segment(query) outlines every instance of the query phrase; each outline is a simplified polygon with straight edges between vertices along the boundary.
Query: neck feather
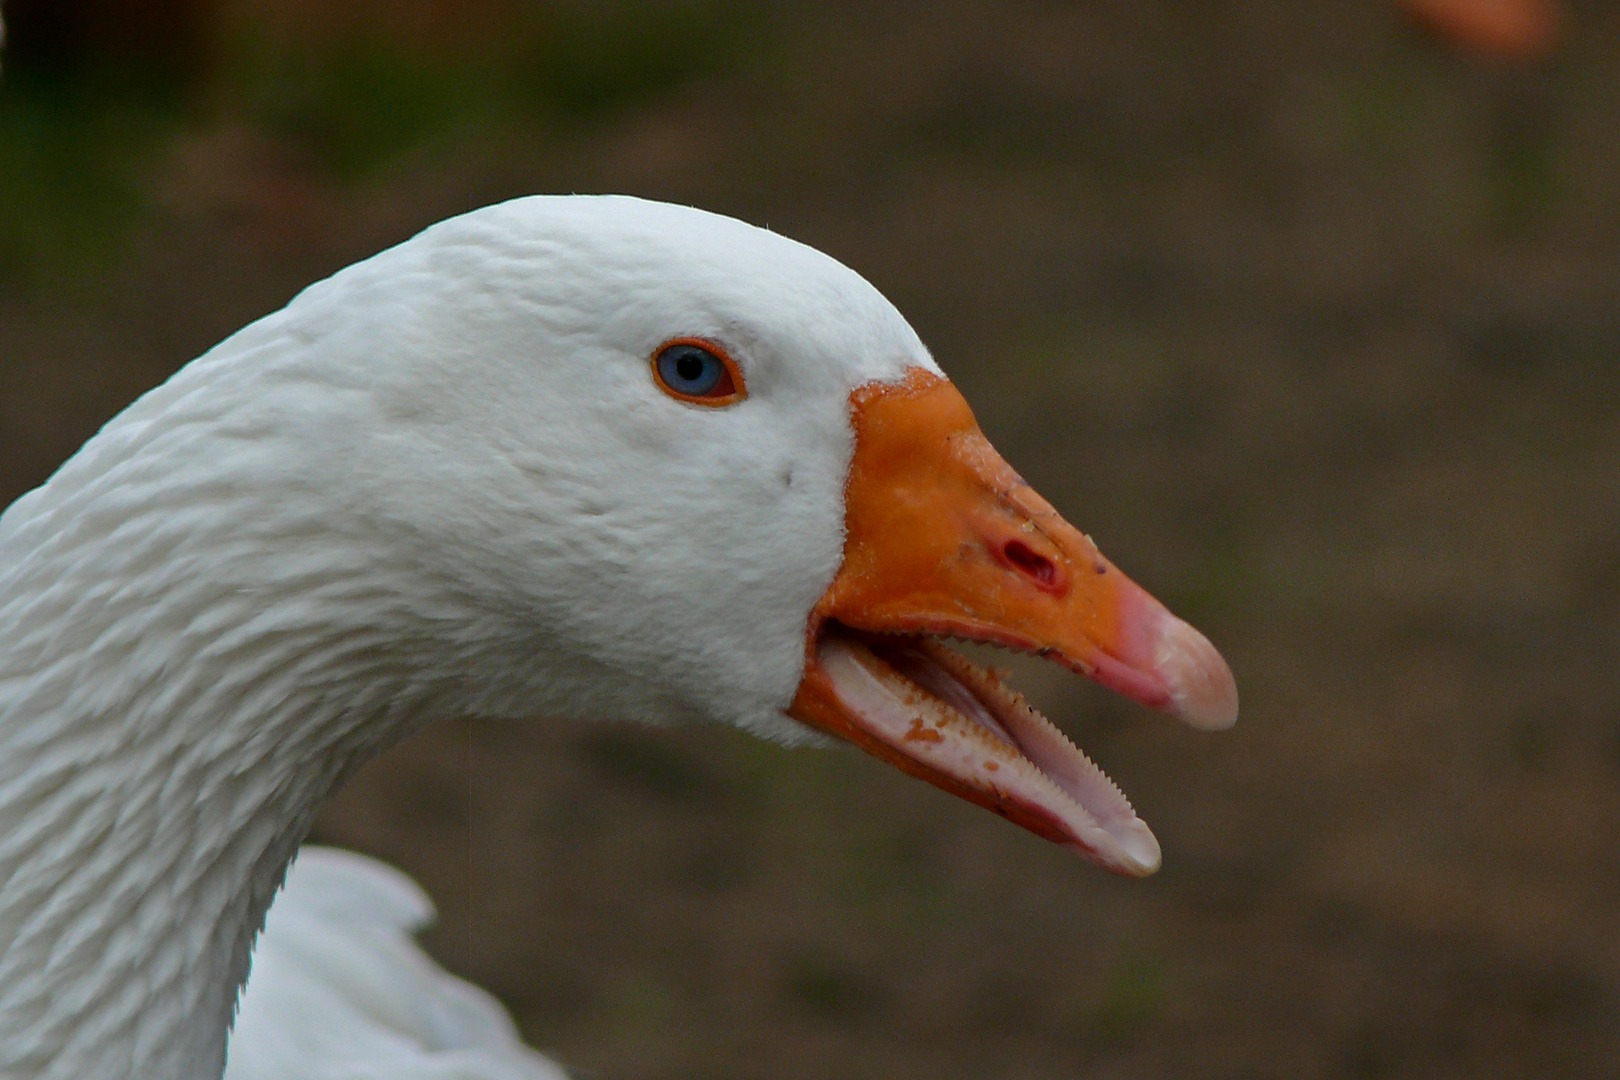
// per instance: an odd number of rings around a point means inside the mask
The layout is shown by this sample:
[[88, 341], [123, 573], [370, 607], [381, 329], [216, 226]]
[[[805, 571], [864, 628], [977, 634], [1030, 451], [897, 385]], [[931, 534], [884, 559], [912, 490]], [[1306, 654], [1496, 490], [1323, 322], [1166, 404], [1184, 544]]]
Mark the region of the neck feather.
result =
[[349, 771], [440, 709], [444, 690], [412, 655], [402, 590], [385, 589], [342, 556], [343, 543], [312, 537], [298, 520], [256, 518], [203, 483], [189, 491], [165, 476], [166, 502], [130, 508], [142, 498], [140, 477], [77, 485], [72, 467], [0, 518], [0, 1078], [203, 1080], [219, 1076], [236, 996], [247, 974], [253, 938], [317, 807]]

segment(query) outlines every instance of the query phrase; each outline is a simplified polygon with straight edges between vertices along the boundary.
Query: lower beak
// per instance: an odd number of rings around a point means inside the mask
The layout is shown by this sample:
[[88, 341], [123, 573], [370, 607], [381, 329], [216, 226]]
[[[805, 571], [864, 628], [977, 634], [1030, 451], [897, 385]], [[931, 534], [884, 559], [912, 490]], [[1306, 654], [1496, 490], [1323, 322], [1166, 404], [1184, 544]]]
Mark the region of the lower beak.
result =
[[942, 639], [955, 637], [1040, 654], [1129, 697], [1206, 729], [1228, 728], [1236, 719], [1237, 693], [1229, 669], [1208, 641], [1121, 573], [1016, 474], [981, 434], [965, 401], [947, 380], [918, 369], [903, 383], [864, 386], [851, 397], [856, 446], [846, 491], [846, 543], [841, 569], [812, 614], [806, 670], [790, 713], [800, 721], [853, 743], [909, 773], [979, 804], [1120, 873], [1146, 875], [1160, 865], [1158, 843], [1111, 780], [994, 673], [949, 650]]

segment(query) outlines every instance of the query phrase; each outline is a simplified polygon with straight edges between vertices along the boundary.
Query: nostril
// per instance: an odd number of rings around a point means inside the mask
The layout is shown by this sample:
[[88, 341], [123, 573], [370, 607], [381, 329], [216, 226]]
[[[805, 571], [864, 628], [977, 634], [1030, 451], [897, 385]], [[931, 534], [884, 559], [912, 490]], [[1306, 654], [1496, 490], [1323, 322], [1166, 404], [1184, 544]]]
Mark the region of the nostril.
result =
[[1032, 578], [1044, 588], [1051, 589], [1058, 585], [1059, 575], [1057, 566], [1049, 559], [1035, 551], [1019, 539], [1012, 539], [1005, 542], [1002, 548], [1003, 556], [1010, 565]]

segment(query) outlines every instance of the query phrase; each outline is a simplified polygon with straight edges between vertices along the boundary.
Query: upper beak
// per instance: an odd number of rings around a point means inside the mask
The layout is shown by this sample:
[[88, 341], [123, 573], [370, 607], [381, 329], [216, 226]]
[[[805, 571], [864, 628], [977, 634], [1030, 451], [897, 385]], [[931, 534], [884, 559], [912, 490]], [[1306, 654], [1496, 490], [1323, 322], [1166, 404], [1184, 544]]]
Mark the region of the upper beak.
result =
[[993, 673], [946, 649], [939, 638], [958, 637], [1039, 653], [1145, 704], [1207, 729], [1227, 728], [1236, 720], [1237, 696], [1230, 670], [1209, 642], [1122, 574], [1017, 475], [981, 434], [965, 401], [948, 381], [918, 368], [903, 383], [864, 386], [851, 397], [856, 446], [846, 490], [846, 541], [842, 566], [811, 616], [806, 672], [789, 712], [804, 723], [844, 738], [937, 786], [979, 803], [1120, 873], [1148, 874], [1159, 865], [1158, 843], [1118, 790], [1092, 763]]

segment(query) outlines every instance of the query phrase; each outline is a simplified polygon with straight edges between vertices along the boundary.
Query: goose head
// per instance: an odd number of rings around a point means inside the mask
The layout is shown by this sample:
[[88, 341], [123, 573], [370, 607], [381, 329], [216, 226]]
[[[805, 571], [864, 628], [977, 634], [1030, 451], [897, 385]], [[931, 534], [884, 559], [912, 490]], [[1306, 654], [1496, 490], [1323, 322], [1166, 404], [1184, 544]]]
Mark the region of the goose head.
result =
[[910, 325], [868, 282], [829, 257], [773, 233], [705, 212], [622, 197], [530, 197], [465, 214], [333, 276], [211, 350], [115, 418], [50, 480], [0, 517], [0, 751], [0, 818], [45, 814], [25, 785], [32, 755], [85, 762], [122, 791], [148, 786], [165, 800], [147, 832], [181, 817], [225, 820], [252, 866], [259, 911], [317, 804], [350, 768], [411, 728], [446, 713], [518, 719], [548, 714], [661, 723], [715, 719], [788, 744], [837, 737], [1122, 873], [1152, 872], [1159, 847], [1115, 786], [996, 675], [951, 650], [951, 637], [1033, 652], [1203, 728], [1230, 725], [1237, 707], [1231, 675], [1211, 645], [1113, 567], [997, 454]]
[[[452, 220], [310, 289], [286, 310], [239, 335], [131, 412], [174, 432], [189, 384], [207, 381], [212, 438], [238, 431], [246, 441], [188, 466], [242, 493], [225, 533], [315, 521], [292, 546], [299, 566], [339, 568], [346, 622], [407, 646], [415, 684], [437, 688], [439, 707], [516, 718], [547, 712], [661, 723], [714, 718], [788, 744], [835, 736], [1124, 874], [1157, 868], [1160, 849], [1114, 784], [997, 676], [950, 649], [951, 637], [1033, 652], [1203, 728], [1230, 725], [1237, 706], [1231, 675], [1209, 642], [1134, 585], [1018, 476], [981, 434], [970, 410], [898, 311], [859, 275], [811, 248], [725, 217], [623, 197], [518, 199]], [[307, 603], [292, 574], [276, 584], [261, 566], [247, 584], [277, 606]]]

